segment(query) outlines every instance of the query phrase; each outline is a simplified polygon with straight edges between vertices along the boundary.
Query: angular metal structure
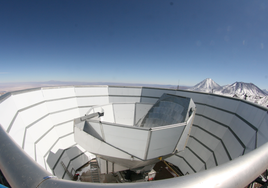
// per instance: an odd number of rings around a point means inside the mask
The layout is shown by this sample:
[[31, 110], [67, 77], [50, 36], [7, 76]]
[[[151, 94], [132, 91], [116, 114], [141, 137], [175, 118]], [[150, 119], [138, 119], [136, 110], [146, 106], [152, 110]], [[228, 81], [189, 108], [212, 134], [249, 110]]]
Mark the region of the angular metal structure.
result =
[[[195, 117], [187, 144], [183, 152], [175, 153], [166, 160], [178, 166], [184, 174], [191, 175], [182, 177], [148, 183], [135, 184], [109, 185], [111, 187], [115, 186], [144, 187], [150, 186], [159, 187], [192, 187], [196, 186], [217, 187], [244, 187], [252, 181], [268, 167], [267, 157], [268, 153], [268, 117], [267, 108], [242, 100], [213, 94], [167, 89], [136, 87], [102, 86], [73, 86], [65, 87], [40, 88], [9, 93], [0, 97], [0, 121], [1, 127], [0, 134], [0, 168], [12, 187], [18, 187], [20, 181], [20, 187], [49, 187], [53, 186], [62, 187], [84, 187], [90, 185], [62, 180], [51, 177], [53, 173], [47, 162], [48, 157], [51, 152], [59, 157], [64, 156], [64, 152], [75, 146], [80, 149], [80, 153], [61, 160], [69, 171], [79, 168], [81, 158], [86, 157], [90, 158], [91, 154], [75, 142], [73, 120], [82, 117], [93, 109], [99, 112], [105, 106], [105, 116], [110, 111], [119, 112], [105, 117], [116, 123], [129, 126], [138, 125], [145, 125], [143, 117], [159, 99], [164, 93], [179, 96], [183, 96], [192, 99], [196, 106]], [[54, 171], [64, 172], [63, 167], [56, 163]], [[31, 165], [32, 170], [18, 170]], [[119, 115], [124, 110], [125, 116]], [[38, 162], [38, 167], [35, 166], [34, 161]], [[23, 156], [25, 151], [29, 156]], [[25, 178], [16, 178], [22, 175]], [[34, 172], [35, 176], [28, 172]], [[90, 184], [93, 188], [95, 184]], [[102, 184], [97, 186], [106, 186]]]
[[[92, 106], [93, 115], [98, 113], [95, 112], [101, 108], [103, 116], [101, 121], [93, 116], [87, 115], [74, 120], [74, 134], [75, 142], [88, 151], [103, 159], [118, 165], [127, 169], [134, 169], [154, 164], [159, 161], [159, 156], [165, 159], [184, 150], [187, 141], [189, 137], [191, 127], [194, 119], [195, 109], [195, 104], [190, 98], [175, 96], [177, 95], [163, 94], [157, 102], [151, 108], [147, 114], [139, 114], [143, 116], [137, 122], [132, 125], [119, 124], [109, 117], [116, 115], [119, 118], [128, 117], [134, 119], [136, 119], [129, 114], [135, 115], [137, 110], [135, 107], [142, 105], [146, 105], [146, 103], [128, 103], [128, 105], [132, 105], [131, 112], [128, 112], [127, 106], [124, 111], [118, 111], [113, 106], [123, 106], [126, 104], [119, 104], [113, 103], [96, 107], [96, 109]], [[113, 172], [118, 171], [114, 165]], [[142, 122], [140, 126], [138, 122]], [[106, 169], [102, 172], [105, 173]], [[110, 110], [112, 105], [112, 111]]]

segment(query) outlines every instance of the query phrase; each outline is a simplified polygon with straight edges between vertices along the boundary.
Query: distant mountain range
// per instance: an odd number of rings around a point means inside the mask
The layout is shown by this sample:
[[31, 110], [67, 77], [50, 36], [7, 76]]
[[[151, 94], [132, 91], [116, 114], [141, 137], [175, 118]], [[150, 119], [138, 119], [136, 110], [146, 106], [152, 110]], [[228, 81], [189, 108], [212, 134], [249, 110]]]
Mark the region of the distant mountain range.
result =
[[187, 90], [203, 92], [212, 93], [223, 95], [240, 98], [243, 99], [262, 105], [267, 107], [268, 103], [268, 94], [267, 90], [262, 90], [255, 85], [251, 83], [237, 82], [234, 83], [230, 85], [222, 86], [221, 86], [214, 81], [210, 78], [208, 78]]
[[190, 88], [189, 89], [189, 90], [196, 91], [206, 92], [210, 93], [214, 91], [212, 90], [220, 90], [223, 88], [220, 85], [215, 82], [210, 78], [208, 78], [204, 80], [194, 86]]

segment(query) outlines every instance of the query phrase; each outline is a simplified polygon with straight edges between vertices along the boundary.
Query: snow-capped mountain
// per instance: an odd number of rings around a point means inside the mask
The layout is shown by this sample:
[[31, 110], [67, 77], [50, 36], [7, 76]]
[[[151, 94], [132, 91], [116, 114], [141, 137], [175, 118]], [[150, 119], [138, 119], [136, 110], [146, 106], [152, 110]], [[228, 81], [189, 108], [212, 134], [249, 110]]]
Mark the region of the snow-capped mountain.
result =
[[193, 87], [187, 90], [204, 92], [209, 93], [213, 93], [233, 97], [244, 99], [251, 102], [256, 103], [263, 106], [268, 107], [268, 93], [265, 92], [265, 90], [262, 90], [255, 85], [251, 83], [237, 82], [234, 83], [230, 85], [221, 86], [219, 85], [211, 79], [207, 78]]
[[267, 89], [263, 89], [264, 93], [268, 94], [268, 90]]
[[234, 83], [226, 87], [220, 91], [219, 90], [219, 94], [228, 95], [233, 95], [244, 96], [246, 95], [247, 97], [252, 96], [257, 97], [255, 96], [262, 97], [268, 96], [268, 95], [255, 85], [251, 83], [237, 82]]
[[208, 92], [210, 93], [214, 91], [215, 90], [221, 90], [222, 88], [222, 87], [210, 78], [208, 78], [204, 80], [193, 87], [188, 89], [194, 91]]

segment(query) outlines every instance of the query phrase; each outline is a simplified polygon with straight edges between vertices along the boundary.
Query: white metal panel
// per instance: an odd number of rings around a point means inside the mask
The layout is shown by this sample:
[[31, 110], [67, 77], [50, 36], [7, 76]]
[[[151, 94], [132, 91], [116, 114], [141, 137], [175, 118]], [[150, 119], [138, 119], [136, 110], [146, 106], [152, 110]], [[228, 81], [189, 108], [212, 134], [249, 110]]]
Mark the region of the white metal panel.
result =
[[110, 105], [106, 105], [102, 107], [104, 111], [103, 121], [107, 122], [111, 122], [113, 123], [115, 122], [114, 115], [113, 106], [111, 103]]
[[76, 95], [74, 91], [74, 87], [61, 87], [57, 88], [55, 87], [53, 88], [42, 88], [42, 92], [45, 99], [46, 100], [58, 99], [71, 97], [75, 97]]
[[20, 115], [18, 115], [15, 120], [13, 124], [12, 128], [9, 133], [9, 134], [16, 142], [19, 146], [22, 146], [23, 142], [24, 133], [25, 131], [25, 127], [26, 127], [23, 121], [23, 120]]
[[160, 97], [165, 93], [174, 94], [177, 92], [174, 90], [163, 89], [149, 88], [142, 88], [142, 91], [141, 96], [147, 96], [156, 97]]
[[155, 104], [158, 100], [158, 98], [142, 97], [141, 97], [140, 101], [142, 102], [140, 103], [144, 103]]
[[108, 94], [108, 86], [85, 86], [81, 87], [75, 87], [74, 89], [77, 97], [78, 96], [107, 96]]
[[35, 160], [35, 155], [34, 144], [35, 146], [34, 141], [35, 141], [32, 137], [31, 135], [27, 135], [25, 138], [25, 141], [24, 150], [31, 158]]
[[7, 99], [0, 103], [0, 124], [7, 130], [10, 125], [18, 110], [15, 103], [13, 99], [13, 96], [12, 96], [8, 98]]
[[44, 98], [41, 90], [35, 90], [37, 91], [32, 91], [16, 94], [12, 96], [13, 99], [18, 109], [22, 109], [36, 104], [44, 101]]
[[148, 135], [148, 131], [146, 130], [135, 129], [128, 127], [121, 127], [103, 124], [103, 129], [105, 137], [106, 142], [127, 152], [133, 155], [143, 159], [145, 155], [145, 152]]
[[52, 152], [56, 152], [59, 149], [65, 149], [72, 146], [76, 144], [76, 142], [74, 140], [74, 135], [72, 134], [64, 136], [63, 136], [59, 138], [59, 139], [56, 143], [51, 150]]
[[[56, 126], [48, 132], [45, 135], [45, 132], [40, 132], [43, 133], [42, 137], [38, 138], [41, 139], [37, 142], [36, 143], [36, 151], [37, 161], [38, 159], [41, 163], [43, 160], [43, 156], [48, 152], [46, 148], [48, 147], [49, 148], [58, 141], [56, 140], [62, 136], [63, 136], [73, 132], [73, 124], [72, 122], [69, 122]], [[33, 131], [31, 135], [33, 136], [34, 133]]]
[[73, 121], [69, 121], [71, 122], [64, 123], [56, 126], [54, 128], [59, 136], [59, 137], [65, 135], [70, 134], [68, 133], [73, 133]]
[[49, 118], [50, 116], [52, 122], [54, 125], [62, 123], [67, 121], [72, 120], [76, 118], [80, 117], [80, 116], [79, 112], [77, 108], [73, 109], [67, 110], [66, 111], [62, 111], [55, 113], [49, 115]]
[[67, 109], [77, 107], [77, 102], [75, 98], [68, 98], [66, 99], [51, 101], [46, 102], [46, 105], [49, 113], [50, 113], [58, 111]]
[[119, 124], [129, 125], [133, 125], [134, 124], [134, 120], [135, 104], [113, 104], [113, 109], [115, 118], [115, 122]]
[[[195, 114], [194, 120], [193, 124], [198, 125], [202, 125], [202, 127], [204, 123], [203, 123], [205, 118], [201, 116], [200, 116], [197, 114]], [[191, 133], [192, 135], [192, 130]]]
[[205, 103], [207, 94], [204, 94], [196, 92], [190, 92], [176, 91], [176, 95], [183, 96], [187, 97], [192, 98], [195, 103]]
[[[180, 163], [179, 167], [180, 169], [183, 173], [184, 174], [191, 174], [195, 173], [189, 165], [188, 165], [183, 159]], [[188, 162], [188, 161], [186, 158], [185, 160]]]
[[131, 103], [140, 102], [140, 98], [139, 96], [135, 97], [130, 97], [132, 96], [127, 97], [121, 96], [109, 96], [109, 103]]
[[101, 127], [101, 125], [97, 122], [89, 122], [89, 123], [92, 127], [92, 129], [93, 127], [95, 131], [101, 136], [102, 136]]
[[157, 157], [166, 155], [172, 153], [175, 149], [182, 133], [184, 129], [184, 126], [175, 126], [177, 127], [167, 128], [169, 129], [154, 130], [153, 128], [152, 133], [149, 148], [148, 154], [147, 158], [150, 159], [156, 158]]
[[80, 107], [78, 108], [79, 110], [80, 116], [85, 116], [85, 114], [92, 108], [90, 107]]
[[131, 156], [119, 150], [112, 147], [101, 141], [82, 131], [75, 127], [75, 140], [77, 143], [88, 151], [92, 153], [97, 153], [101, 155], [103, 155], [120, 158], [131, 160]]
[[106, 160], [99, 158], [97, 158], [98, 163], [101, 175], [102, 174], [106, 174], [107, 170], [106, 169]]
[[[37, 144], [36, 142], [36, 147], [43, 155], [44, 153], [43, 157], [47, 152], [49, 152], [51, 147], [56, 143], [59, 138], [57, 133], [56, 130], [53, 129], [45, 135]], [[56, 153], [57, 149], [56, 151], [53, 152]]]
[[135, 106], [136, 104], [135, 111], [135, 123], [134, 121], [135, 125], [140, 119], [145, 117], [145, 116], [151, 108], [152, 106], [152, 104], [148, 104], [136, 103]]
[[225, 133], [228, 129], [228, 128], [215, 122], [203, 117], [197, 116], [195, 116], [195, 119], [198, 121], [200, 126], [204, 129], [216, 136], [220, 138], [222, 138]]
[[140, 96], [141, 94], [141, 92], [142, 88], [135, 88], [127, 87], [123, 87], [117, 86], [119, 87], [113, 87], [109, 86], [108, 91], [110, 96], [113, 95], [125, 95], [136, 96]]
[[87, 155], [83, 154], [82, 150], [81, 152], [77, 147], [73, 147], [71, 148], [67, 150], [66, 149], [66, 154], [67, 154], [69, 158], [71, 163], [70, 164], [69, 168], [68, 168], [71, 173], [72, 168], [74, 168], [74, 170], [78, 169], [80, 167], [86, 163], [87, 163], [89, 159], [88, 159]]
[[19, 113], [25, 124], [27, 126], [33, 123], [39, 119], [40, 119], [47, 115], [48, 113], [46, 106], [43, 102], [42, 104], [37, 105], [27, 109], [20, 112]]
[[194, 139], [193, 138], [189, 138], [191, 141], [191, 145], [190, 143], [188, 147], [191, 148], [195, 148], [194, 152], [204, 161], [206, 162], [211, 156], [212, 154], [213, 156], [213, 153], [201, 144]]
[[194, 170], [198, 172], [198, 171], [202, 169], [202, 166], [203, 168], [205, 164], [198, 158], [197, 157], [196, 155], [187, 149], [184, 150], [186, 150], [184, 156], [184, 157]]
[[[209, 148], [213, 150], [216, 148], [220, 141], [211, 135], [204, 131], [200, 129], [193, 126], [192, 129], [192, 130], [196, 130], [197, 131], [193, 134], [191, 135], [193, 136], [198, 140]], [[190, 149], [194, 150], [196, 149], [192, 148]]]
[[77, 99], [77, 103], [78, 107], [89, 106], [100, 105], [104, 105], [109, 103], [109, 99], [108, 96], [95, 96], [97, 97], [93, 96], [95, 97], [91, 96], [93, 97], [78, 97]]
[[36, 154], [35, 153], [36, 157], [36, 162], [40, 165], [45, 169], [49, 171], [50, 172], [52, 172], [48, 165], [44, 159], [44, 153], [43, 153], [38, 149], [40, 148], [36, 148], [35, 152]]
[[173, 164], [174, 165], [180, 168], [179, 165], [180, 167], [180, 163], [183, 159], [175, 155], [172, 155], [172, 156], [165, 159], [165, 161], [166, 161]]
[[37, 122], [27, 129], [26, 136], [31, 135], [31, 137], [35, 140], [33, 141], [37, 141], [40, 138], [48, 131], [53, 127], [53, 125], [50, 118], [48, 116], [44, 118]]
[[192, 125], [193, 117], [195, 116], [191, 116], [191, 117], [192, 118], [188, 119], [187, 124], [184, 130], [183, 131], [183, 132], [178, 143], [177, 147], [176, 147], [178, 151], [183, 150], [187, 144], [188, 137], [189, 137]]
[[[61, 164], [62, 161], [66, 167], [67, 166], [69, 161], [68, 155], [65, 153], [64, 152], [61, 158], [61, 160], [57, 165], [54, 170], [55, 174], [56, 176], [57, 174], [57, 177], [61, 179], [65, 171]], [[66, 177], [68, 176], [66, 173]]]
[[114, 166], [114, 172], [123, 171], [123, 170], [127, 170], [129, 168], [127, 168], [115, 163]]

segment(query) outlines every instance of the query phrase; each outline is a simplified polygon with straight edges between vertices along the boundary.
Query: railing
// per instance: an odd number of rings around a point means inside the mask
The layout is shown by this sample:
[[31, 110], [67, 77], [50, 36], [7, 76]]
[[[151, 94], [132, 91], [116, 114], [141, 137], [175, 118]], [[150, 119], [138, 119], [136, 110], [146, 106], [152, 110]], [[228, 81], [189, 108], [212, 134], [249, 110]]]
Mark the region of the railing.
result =
[[108, 184], [86, 183], [63, 180], [58, 179], [45, 170], [25, 153], [6, 132], [0, 124], [0, 168], [11, 187], [16, 188], [24, 188], [22, 187], [30, 188], [34, 187], [45, 188], [55, 187], [60, 188], [71, 188], [75, 187], [80, 188], [96, 188], [107, 187], [111, 188], [122, 187], [130, 188], [139, 187], [143, 187], [147, 188], [152, 187], [158, 188], [163, 187], [179, 188], [181, 187], [185, 188], [200, 187], [217, 187], [219, 188], [244, 187], [250, 183], [264, 171], [268, 168], [268, 143], [267, 143], [245, 155], [237, 158], [231, 161], [216, 167], [194, 174], [181, 177], [150, 182], [119, 184]]

